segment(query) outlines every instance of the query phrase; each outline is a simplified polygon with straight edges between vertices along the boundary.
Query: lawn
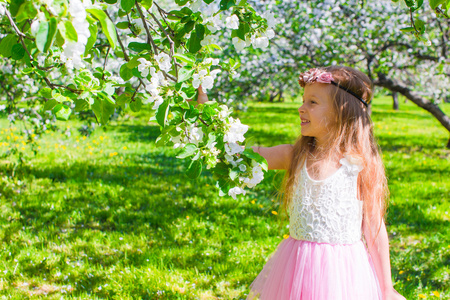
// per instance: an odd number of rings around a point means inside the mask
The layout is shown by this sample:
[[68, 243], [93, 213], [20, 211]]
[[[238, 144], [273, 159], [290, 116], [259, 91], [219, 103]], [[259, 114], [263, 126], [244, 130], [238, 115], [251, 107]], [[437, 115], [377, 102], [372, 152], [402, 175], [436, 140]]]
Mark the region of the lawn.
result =
[[[24, 144], [25, 163], [18, 166], [12, 157], [0, 159], [0, 236], [2, 243], [0, 254], [0, 294], [5, 299], [106, 299], [245, 299], [249, 285], [261, 269], [267, 259], [288, 232], [287, 221], [276, 214], [279, 208], [276, 198], [277, 189], [284, 173], [279, 171], [268, 171], [263, 182], [245, 196], [235, 200], [228, 197], [219, 197], [210, 173], [206, 169], [196, 181], [185, 176], [185, 162], [175, 159], [176, 149], [155, 147], [155, 140], [159, 133], [159, 127], [149, 121], [150, 112], [141, 112], [113, 122], [104, 130], [100, 127], [89, 137], [81, 136], [76, 129], [82, 124], [74, 120], [59, 123], [61, 130], [41, 137], [38, 142], [40, 147], [36, 155]], [[449, 135], [430, 114], [410, 103], [401, 103], [399, 112], [391, 109], [391, 100], [386, 96], [374, 100], [373, 115], [376, 136], [383, 152], [391, 194], [387, 220], [391, 246], [392, 276], [396, 289], [408, 299], [450, 299], [450, 151], [445, 148]], [[247, 111], [235, 114], [251, 128], [246, 136], [255, 143], [266, 146], [294, 142], [299, 132], [298, 102], [281, 103], [253, 103]], [[20, 123], [11, 129], [4, 115], [0, 121], [0, 155], [6, 152], [13, 142], [22, 147], [19, 135]], [[450, 115], [450, 104], [442, 104], [441, 108]]]

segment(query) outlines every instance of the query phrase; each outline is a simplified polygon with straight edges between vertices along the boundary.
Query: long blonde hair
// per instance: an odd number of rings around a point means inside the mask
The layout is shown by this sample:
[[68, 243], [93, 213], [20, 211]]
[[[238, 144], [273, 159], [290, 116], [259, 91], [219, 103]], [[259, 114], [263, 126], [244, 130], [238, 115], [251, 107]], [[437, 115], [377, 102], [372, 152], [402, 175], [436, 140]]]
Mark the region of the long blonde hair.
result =
[[[381, 152], [373, 134], [373, 124], [366, 107], [354, 96], [342, 89], [330, 84], [331, 97], [336, 115], [336, 125], [330, 134], [333, 138], [331, 145], [323, 158], [333, 160], [345, 153], [362, 159], [364, 168], [358, 175], [358, 195], [363, 204], [363, 221], [368, 227], [372, 236], [377, 236], [381, 226], [381, 221], [386, 213], [388, 193], [387, 182], [384, 168], [380, 154]], [[306, 161], [307, 155], [317, 150], [314, 137], [299, 136], [294, 146], [291, 163], [284, 177], [280, 193], [285, 211], [287, 211], [291, 203], [298, 170]], [[345, 87], [369, 103], [373, 96], [373, 85], [370, 79], [363, 73], [350, 67], [335, 66], [319, 68], [333, 75], [334, 81]], [[376, 235], [373, 234], [372, 226], [376, 227]]]

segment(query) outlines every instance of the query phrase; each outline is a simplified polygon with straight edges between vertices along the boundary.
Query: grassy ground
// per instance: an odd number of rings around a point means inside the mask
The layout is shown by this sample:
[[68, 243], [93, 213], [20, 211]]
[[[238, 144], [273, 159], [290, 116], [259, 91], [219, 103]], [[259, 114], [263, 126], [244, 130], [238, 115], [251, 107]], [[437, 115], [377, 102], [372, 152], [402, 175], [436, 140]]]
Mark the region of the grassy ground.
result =
[[[26, 146], [27, 164], [16, 168], [9, 160], [0, 161], [0, 240], [0, 295], [5, 299], [25, 299], [30, 298], [63, 299], [243, 299], [248, 292], [248, 287], [288, 230], [285, 222], [272, 212], [278, 209], [275, 193], [284, 173], [270, 170], [263, 182], [247, 195], [237, 200], [219, 197], [207, 170], [196, 180], [186, 178], [184, 162], [175, 158], [176, 151], [169, 148], [156, 148], [154, 142], [160, 129], [147, 121], [150, 115], [142, 113], [130, 116], [126, 121], [113, 122], [107, 131], [98, 130], [90, 137], [84, 138], [75, 130], [79, 123], [71, 121], [62, 125], [72, 136], [56, 133], [41, 138], [39, 153], [34, 157]], [[450, 299], [450, 151], [443, 149], [449, 136], [435, 119], [411, 103], [402, 103], [399, 111], [391, 111], [389, 98], [377, 98], [373, 108], [373, 118], [389, 179], [391, 198], [387, 221], [391, 244], [392, 274], [396, 289], [409, 299]], [[298, 103], [253, 104], [246, 113], [238, 113], [243, 123], [252, 126], [246, 136], [265, 146], [294, 142], [299, 130]], [[0, 119], [0, 155], [6, 151], [20, 128], [9, 130], [5, 119]], [[450, 103], [441, 107], [450, 115]]]

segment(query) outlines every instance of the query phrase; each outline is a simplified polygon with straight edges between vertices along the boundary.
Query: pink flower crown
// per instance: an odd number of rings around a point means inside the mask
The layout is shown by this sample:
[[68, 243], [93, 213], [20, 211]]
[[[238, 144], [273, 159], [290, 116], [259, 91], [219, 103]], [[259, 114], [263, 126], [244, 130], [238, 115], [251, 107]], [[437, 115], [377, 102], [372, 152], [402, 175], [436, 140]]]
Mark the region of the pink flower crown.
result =
[[329, 72], [315, 68], [313, 68], [306, 72], [300, 74], [299, 79], [299, 83], [303, 88], [308, 84], [315, 83], [313, 82], [326, 83], [331, 83], [334, 79], [333, 80], [333, 75]]
[[355, 93], [347, 88], [343, 87], [339, 83], [335, 82], [332, 73], [317, 68], [313, 68], [308, 71], [300, 74], [299, 77], [299, 84], [304, 88], [307, 84], [311, 84], [315, 82], [322, 83], [327, 83], [332, 84], [339, 88], [340, 88], [354, 96], [356, 98], [366, 106], [364, 107], [368, 107], [368, 103]]

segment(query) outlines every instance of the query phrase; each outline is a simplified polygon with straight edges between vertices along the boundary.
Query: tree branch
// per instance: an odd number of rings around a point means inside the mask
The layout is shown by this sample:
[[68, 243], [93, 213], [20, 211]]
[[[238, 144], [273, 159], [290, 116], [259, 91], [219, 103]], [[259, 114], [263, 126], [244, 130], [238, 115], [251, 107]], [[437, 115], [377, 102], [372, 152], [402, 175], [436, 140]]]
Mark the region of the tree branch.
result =
[[153, 46], [153, 51], [155, 55], [158, 55], [158, 50], [156, 45], [154, 42], [152, 37], [150, 33], [147, 25], [146, 20], [140, 7], [138, 3], [139, 2], [135, 2], [135, 5], [137, 9], [143, 23], [144, 29], [146, 30], [147, 36], [147, 42], [152, 48]]
[[[385, 74], [381, 73], [377, 73], [378, 79], [373, 83], [378, 86], [384, 87], [388, 89], [393, 92], [397, 92], [403, 95], [408, 99], [429, 112], [443, 125], [446, 130], [450, 133], [450, 117], [445, 114], [439, 107], [439, 106], [423, 97], [413, 91], [407, 86], [399, 81], [391, 78], [387, 78]], [[450, 148], [450, 139], [447, 147]]]

